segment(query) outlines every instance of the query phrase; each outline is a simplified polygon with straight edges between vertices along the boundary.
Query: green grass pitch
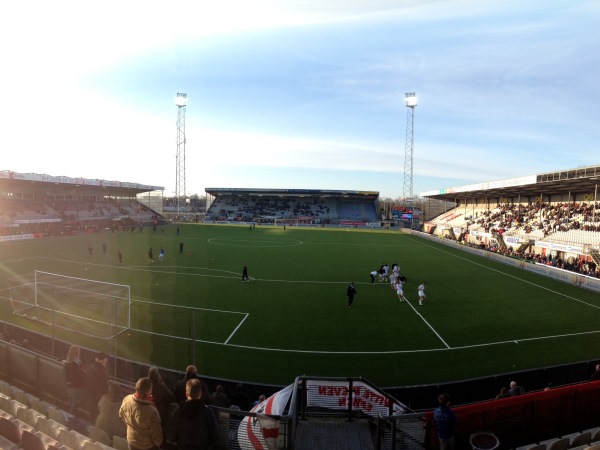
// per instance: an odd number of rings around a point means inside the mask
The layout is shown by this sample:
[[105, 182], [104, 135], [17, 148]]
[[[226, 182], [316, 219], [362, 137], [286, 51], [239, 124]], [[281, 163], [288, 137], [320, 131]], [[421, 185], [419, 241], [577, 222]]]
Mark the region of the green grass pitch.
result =
[[[162, 227], [137, 231], [0, 243], [0, 286], [5, 287], [8, 279], [37, 270], [131, 286], [131, 330], [107, 342], [72, 333], [62, 336], [78, 343], [140, 361], [180, 370], [194, 362], [203, 375], [260, 383], [289, 384], [297, 375], [334, 376], [362, 376], [383, 387], [444, 382], [596, 358], [600, 318], [600, 295], [453, 249], [439, 243], [396, 231], [344, 229], [308, 229], [296, 227], [257, 227], [250, 231], [248, 226], [184, 225]], [[409, 302], [400, 303], [388, 283], [370, 283], [369, 274], [383, 263], [398, 263], [408, 280], [404, 290]], [[15, 316], [8, 301], [0, 301], [2, 319], [51, 333], [42, 323]], [[347, 307], [346, 287], [353, 280], [358, 290], [352, 310]], [[417, 285], [427, 281], [426, 305], [418, 306]], [[248, 264], [250, 282], [241, 282], [242, 264]], [[159, 247], [165, 248], [166, 258], [158, 262]], [[152, 246], [155, 263], [148, 260], [148, 247]], [[94, 256], [88, 256], [88, 243], [94, 247]], [[107, 253], [103, 255], [101, 243], [107, 242]], [[118, 260], [117, 251], [123, 254], [123, 263]], [[180, 255], [179, 243], [185, 244]]]

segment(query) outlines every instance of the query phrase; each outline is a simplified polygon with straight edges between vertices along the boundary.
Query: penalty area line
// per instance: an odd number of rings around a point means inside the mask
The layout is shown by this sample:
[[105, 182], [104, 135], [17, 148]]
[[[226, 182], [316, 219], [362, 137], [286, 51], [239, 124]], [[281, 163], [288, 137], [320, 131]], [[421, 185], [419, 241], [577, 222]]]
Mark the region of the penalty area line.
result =
[[417, 310], [407, 299], [405, 301], [421, 319], [433, 332], [438, 338], [446, 347], [447, 349], [451, 349], [451, 348], [435, 329], [433, 327]]
[[249, 316], [249, 314], [245, 314], [245, 315], [238, 325], [229, 336], [224, 343], [224, 345], [228, 345], [228, 343], [234, 335], [244, 322]]

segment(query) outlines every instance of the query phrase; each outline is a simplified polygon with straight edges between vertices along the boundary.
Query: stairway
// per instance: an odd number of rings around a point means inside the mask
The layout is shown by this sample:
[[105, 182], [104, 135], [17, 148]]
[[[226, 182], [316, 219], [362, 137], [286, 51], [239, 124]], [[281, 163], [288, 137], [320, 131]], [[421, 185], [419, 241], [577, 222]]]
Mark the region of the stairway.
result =
[[600, 251], [595, 249], [594, 249], [590, 251], [590, 255], [595, 263], [597, 267], [600, 267]]
[[311, 419], [307, 420], [299, 420], [297, 426], [294, 450], [374, 450], [373, 438], [370, 430], [368, 421], [356, 419], [352, 421], [347, 421], [343, 419]]

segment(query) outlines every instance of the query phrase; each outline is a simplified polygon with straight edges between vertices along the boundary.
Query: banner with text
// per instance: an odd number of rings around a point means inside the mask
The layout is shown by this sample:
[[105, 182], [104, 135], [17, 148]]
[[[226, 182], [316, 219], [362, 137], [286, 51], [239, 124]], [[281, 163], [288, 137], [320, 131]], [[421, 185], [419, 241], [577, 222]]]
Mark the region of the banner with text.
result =
[[[380, 413], [384, 416], [390, 415], [390, 404], [393, 416], [405, 413], [408, 409], [404, 404], [395, 402], [383, 393], [364, 383], [356, 380], [352, 385], [352, 409], [356, 411], [360, 410], [365, 414], [375, 417]], [[340, 410], [347, 410], [350, 397], [350, 393], [349, 382], [338, 381], [309, 380], [307, 383], [307, 408], [322, 408]]]

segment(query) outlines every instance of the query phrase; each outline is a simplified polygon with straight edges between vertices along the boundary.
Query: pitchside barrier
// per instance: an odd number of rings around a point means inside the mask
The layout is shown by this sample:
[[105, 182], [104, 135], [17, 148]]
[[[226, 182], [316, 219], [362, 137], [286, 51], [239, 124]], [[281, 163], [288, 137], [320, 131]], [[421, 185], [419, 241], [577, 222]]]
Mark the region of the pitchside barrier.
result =
[[557, 268], [510, 257], [500, 254], [468, 245], [465, 245], [452, 240], [442, 238], [422, 232], [410, 231], [413, 235], [452, 247], [459, 250], [470, 253], [521, 269], [560, 281], [585, 288], [600, 293], [600, 279], [587, 276]]
[[[457, 422], [455, 440], [456, 448], [469, 448], [469, 436], [479, 431], [491, 431], [497, 436], [503, 448], [513, 448], [600, 426], [600, 380], [572, 386], [552, 389], [545, 391], [460, 407], [453, 407]], [[425, 417], [427, 423], [425, 439], [425, 449], [437, 449], [437, 438], [433, 421], [432, 412], [428, 412]]]

